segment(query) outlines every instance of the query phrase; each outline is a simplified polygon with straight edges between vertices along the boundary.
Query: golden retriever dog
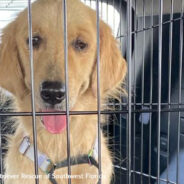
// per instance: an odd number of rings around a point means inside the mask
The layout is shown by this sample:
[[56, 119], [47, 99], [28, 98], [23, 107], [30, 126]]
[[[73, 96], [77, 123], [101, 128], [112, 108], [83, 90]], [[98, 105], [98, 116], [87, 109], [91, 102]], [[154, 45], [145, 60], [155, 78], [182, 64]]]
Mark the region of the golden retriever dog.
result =
[[[32, 4], [32, 23], [33, 35], [32, 39], [34, 52], [33, 57], [34, 61], [35, 97], [36, 112], [46, 112], [45, 115], [36, 116], [37, 138], [38, 151], [42, 156], [38, 155], [39, 165], [39, 180], [40, 184], [51, 184], [50, 178], [46, 177], [48, 172], [53, 168], [51, 163], [56, 164], [67, 160], [67, 126], [66, 115], [52, 115], [48, 116], [47, 112], [58, 112], [66, 110], [66, 100], [64, 58], [63, 19], [62, 4], [62, 0], [39, 0]], [[97, 111], [97, 50], [96, 13], [78, 0], [67, 0], [67, 9], [68, 49], [68, 63], [69, 111]], [[17, 108], [19, 112], [31, 112], [31, 83], [29, 59], [29, 43], [27, 13], [27, 9], [18, 15], [18, 17], [3, 30], [2, 41], [0, 48], [0, 86], [13, 94], [16, 99]], [[81, 163], [78, 159], [85, 155], [89, 155], [89, 152], [93, 152], [91, 158], [98, 163], [98, 156], [94, 156], [97, 134], [97, 114], [91, 115], [69, 115], [70, 129], [70, 146], [71, 158], [78, 163], [71, 166], [71, 181], [75, 184], [94, 184], [98, 182], [98, 168], [95, 164]], [[9, 149], [5, 161], [5, 165], [6, 175], [5, 184], [32, 184], [35, 182], [34, 173], [34, 165], [33, 154], [30, 149], [33, 144], [32, 116], [25, 116], [23, 117], [18, 117], [16, 132], [10, 139], [9, 144]], [[122, 57], [116, 41], [112, 35], [111, 30], [103, 21], [100, 21], [100, 87], [101, 105], [105, 103], [109, 95], [115, 96], [126, 74], [126, 62]], [[102, 184], [110, 184], [113, 172], [112, 158], [106, 142], [105, 137], [101, 131], [101, 142]], [[68, 177], [61, 177], [67, 175], [68, 171], [67, 165], [53, 170], [52, 176], [58, 184], [68, 183]], [[39, 159], [45, 155], [44, 165]], [[27, 152], [33, 155], [30, 156]]]

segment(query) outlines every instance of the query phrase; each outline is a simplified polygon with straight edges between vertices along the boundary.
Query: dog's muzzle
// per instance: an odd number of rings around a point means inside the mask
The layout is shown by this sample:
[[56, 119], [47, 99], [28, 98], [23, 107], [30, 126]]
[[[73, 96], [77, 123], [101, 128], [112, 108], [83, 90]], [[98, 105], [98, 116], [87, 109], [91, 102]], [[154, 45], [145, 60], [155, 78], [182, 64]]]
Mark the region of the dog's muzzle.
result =
[[[43, 107], [39, 110], [42, 112], [49, 113], [60, 112], [62, 109], [63, 111], [62, 105], [64, 101], [65, 97], [65, 87], [63, 83], [59, 81], [45, 81], [41, 84], [40, 95], [44, 103]], [[58, 134], [63, 132], [66, 128], [67, 120], [66, 115], [57, 115], [51, 114], [49, 115], [45, 115], [41, 116], [41, 121], [48, 132], [52, 133], [53, 134]]]

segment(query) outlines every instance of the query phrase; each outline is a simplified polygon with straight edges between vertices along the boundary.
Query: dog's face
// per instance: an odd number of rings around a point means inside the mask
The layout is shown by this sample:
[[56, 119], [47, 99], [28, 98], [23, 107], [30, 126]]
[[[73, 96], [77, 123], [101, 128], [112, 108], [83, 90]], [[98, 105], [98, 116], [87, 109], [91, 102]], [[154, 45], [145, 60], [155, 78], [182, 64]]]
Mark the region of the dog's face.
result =
[[[34, 5], [32, 9], [33, 29], [33, 39], [34, 65], [35, 91], [37, 104], [42, 109], [46, 107], [51, 108], [57, 107], [63, 109], [65, 106], [65, 72], [64, 49], [64, 36], [63, 31], [62, 8], [60, 1], [51, 1], [46, 3], [42, 0], [40, 6], [39, 3]], [[78, 96], [85, 92], [90, 83], [90, 77], [93, 67], [96, 55], [96, 41], [95, 26], [87, 19], [80, 19], [76, 18], [82, 16], [80, 12], [74, 12], [72, 16], [69, 10], [68, 15], [68, 73], [69, 81], [68, 86], [70, 99], [69, 100], [71, 110], [74, 105]], [[31, 89], [31, 85], [29, 61], [29, 44], [27, 18], [25, 15], [19, 18], [17, 22], [19, 29], [16, 36], [17, 45], [22, 67], [22, 73], [24, 73], [24, 83], [29, 92]], [[71, 9], [69, 5], [68, 9]]]
[[[32, 7], [32, 14], [33, 34], [32, 43], [33, 41], [34, 78], [35, 96], [37, 111], [58, 110], [65, 110], [65, 99], [66, 95], [65, 80], [64, 38], [63, 27], [62, 0], [38, 0]], [[68, 76], [69, 104], [70, 110], [78, 110], [76, 106], [78, 103], [82, 104], [80, 97], [86, 95], [86, 99], [90, 95], [96, 99], [97, 84], [96, 59], [96, 13], [84, 5], [77, 0], [68, 0], [67, 22], [68, 38]], [[18, 16], [18, 18], [5, 29], [2, 39], [2, 44], [0, 48], [0, 85], [14, 94], [21, 101], [26, 100], [25, 96], [30, 96], [31, 90], [31, 83], [29, 57], [29, 38], [27, 18], [27, 10]], [[100, 24], [100, 66], [101, 70], [100, 87], [101, 97], [104, 98], [108, 93], [117, 87], [123, 79], [126, 73], [126, 65], [124, 60], [121, 56], [120, 52], [108, 26], [101, 21]]]

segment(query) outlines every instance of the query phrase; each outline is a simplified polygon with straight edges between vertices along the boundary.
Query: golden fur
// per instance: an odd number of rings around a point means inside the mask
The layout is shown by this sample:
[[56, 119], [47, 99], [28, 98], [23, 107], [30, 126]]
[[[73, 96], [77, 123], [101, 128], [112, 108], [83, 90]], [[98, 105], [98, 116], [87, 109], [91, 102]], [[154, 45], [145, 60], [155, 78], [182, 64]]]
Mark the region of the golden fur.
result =
[[[69, 92], [70, 110], [75, 111], [86, 111], [97, 110], [97, 97], [96, 46], [96, 13], [78, 0], [68, 0], [68, 10], [67, 14], [68, 18], [68, 38]], [[39, 49], [34, 49], [34, 70], [36, 110], [38, 111], [44, 105], [40, 97], [40, 86], [41, 82], [46, 80], [57, 81], [64, 81], [64, 52], [62, 14], [62, 0], [39, 0], [32, 4], [32, 10], [33, 35], [38, 34], [42, 36], [43, 40]], [[1, 86], [15, 95], [17, 103], [17, 109], [22, 112], [27, 112], [31, 111], [31, 102], [30, 98], [31, 94], [30, 80], [29, 51], [26, 41], [28, 36], [27, 10], [24, 10], [17, 18], [4, 29], [0, 49], [0, 86]], [[124, 78], [126, 73], [126, 62], [122, 57], [118, 47], [117, 43], [112, 35], [110, 28], [102, 21], [100, 21], [100, 68], [101, 76], [100, 81], [101, 105], [107, 99], [108, 95], [113, 95], [116, 90]], [[32, 117], [20, 117], [18, 120], [18, 126], [15, 135], [12, 136], [9, 145], [9, 150], [5, 162], [6, 174], [11, 175], [34, 174], [34, 163], [18, 152], [19, 146], [24, 136], [27, 135], [33, 140], [32, 131]], [[77, 116], [70, 116], [70, 124], [71, 156], [75, 156], [79, 154], [87, 154], [94, 144], [96, 138], [97, 126], [97, 115], [79, 115]], [[46, 131], [43, 127], [39, 116], [36, 118], [37, 126], [37, 135], [38, 149], [45, 154], [55, 163], [67, 158], [67, 152], [66, 131], [60, 134], [53, 135]], [[102, 173], [103, 175], [102, 184], [109, 184], [113, 173], [112, 160], [103, 135], [101, 135], [102, 155]], [[96, 168], [87, 164], [82, 165], [72, 166], [72, 175], [79, 175], [89, 173], [94, 176], [98, 172]], [[88, 48], [82, 52], [78, 52], [73, 48], [71, 42], [78, 37], [88, 42]], [[20, 177], [17, 179], [7, 179], [5, 184], [21, 184], [19, 183], [33, 184], [35, 179], [24, 179]], [[97, 183], [97, 179], [83, 178], [85, 179], [72, 179], [72, 183], [90, 184]], [[63, 175], [67, 173], [67, 168], [56, 170], [55, 174]], [[50, 184], [49, 179], [40, 179], [40, 184]], [[61, 180], [57, 183], [67, 183], [66, 179]], [[45, 174], [39, 169], [39, 174]]]

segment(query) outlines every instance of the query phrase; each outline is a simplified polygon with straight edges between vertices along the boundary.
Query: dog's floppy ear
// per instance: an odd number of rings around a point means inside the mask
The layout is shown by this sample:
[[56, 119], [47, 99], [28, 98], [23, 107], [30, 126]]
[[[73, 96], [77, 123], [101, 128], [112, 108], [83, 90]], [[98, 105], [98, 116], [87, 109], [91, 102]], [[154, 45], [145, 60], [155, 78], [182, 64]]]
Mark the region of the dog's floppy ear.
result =
[[15, 22], [13, 22], [4, 29], [2, 37], [2, 42], [0, 46], [0, 86], [5, 89], [17, 96], [21, 97], [21, 96], [25, 89], [23, 85], [24, 85], [23, 80], [23, 75], [19, 56], [15, 37]]
[[[100, 91], [102, 95], [105, 94], [114, 89], [121, 83], [124, 78], [125, 77], [127, 68], [125, 59], [121, 56], [121, 53], [118, 47], [118, 43], [117, 42], [113, 36], [110, 28], [102, 21], [100, 23]], [[92, 75], [92, 89], [94, 94], [96, 95], [97, 93], [97, 75], [96, 64], [95, 67], [94, 71]]]

